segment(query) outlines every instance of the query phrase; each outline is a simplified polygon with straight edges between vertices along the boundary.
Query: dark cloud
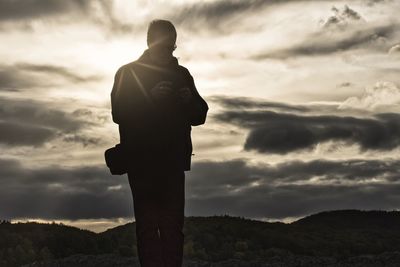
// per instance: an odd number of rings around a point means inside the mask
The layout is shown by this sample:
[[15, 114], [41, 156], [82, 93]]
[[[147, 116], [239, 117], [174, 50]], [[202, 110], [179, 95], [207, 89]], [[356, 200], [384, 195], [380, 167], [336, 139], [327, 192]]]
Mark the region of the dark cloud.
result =
[[50, 107], [49, 103], [29, 100], [21, 100], [6, 98], [0, 98], [0, 116], [2, 120], [18, 123], [24, 123], [34, 125], [41, 125], [44, 127], [60, 129], [66, 132], [73, 132], [81, 128], [87, 122], [75, 119], [72, 114], [59, 110], [54, 109]]
[[84, 76], [73, 71], [65, 67], [61, 66], [42, 64], [20, 63], [12, 65], [0, 65], [0, 90], [17, 91], [38, 87], [48, 87], [57, 84], [56, 78], [62, 78], [73, 83], [78, 83], [96, 81], [101, 79], [99, 75]]
[[57, 75], [63, 77], [68, 80], [72, 82], [84, 82], [100, 80], [101, 78], [102, 77], [96, 75], [88, 76], [83, 76], [74, 71], [72, 71], [66, 67], [53, 65], [39, 64], [21, 63], [19, 63], [15, 65], [15, 70], [27, 71], [51, 75]]
[[343, 82], [339, 84], [338, 83], [337, 87], [349, 87], [355, 85], [353, 83], [349, 82]]
[[332, 8], [334, 14], [326, 19], [325, 21], [321, 21], [322, 26], [320, 30], [310, 35], [302, 42], [286, 48], [256, 54], [250, 57], [251, 59], [260, 60], [269, 58], [273, 59], [275, 58], [282, 59], [300, 56], [304, 56], [325, 55], [358, 48], [366, 48], [377, 49], [386, 52], [388, 48], [386, 43], [388, 39], [392, 37], [394, 33], [399, 31], [399, 23], [391, 21], [383, 25], [378, 25], [369, 23], [356, 11], [345, 5], [342, 9]]
[[377, 4], [385, 3], [393, 1], [394, 0], [368, 0], [367, 3], [368, 6], [373, 6]]
[[142, 23], [125, 23], [119, 20], [118, 15], [114, 10], [114, 1], [102, 0], [97, 1], [89, 0], [73, 0], [69, 1], [55, 0], [2, 0], [0, 3], [0, 19], [3, 23], [0, 27], [0, 31], [18, 30], [31, 31], [35, 28], [32, 23], [34, 20], [39, 21], [43, 21], [60, 24], [73, 23], [85, 23], [94, 24], [103, 30], [108, 35], [114, 35], [124, 33], [131, 33], [136, 30], [143, 29], [143, 25], [137, 26]]
[[[395, 197], [400, 190], [399, 186], [390, 182], [399, 180], [398, 173], [399, 161], [362, 160], [332, 161], [317, 160], [308, 162], [290, 161], [275, 165], [248, 165], [243, 159], [223, 162], [201, 162], [194, 165], [186, 180], [187, 215], [200, 215], [227, 214], [257, 218], [268, 217], [278, 219], [294, 216], [303, 216], [323, 210], [352, 208], [361, 209], [392, 209], [399, 205], [399, 200]], [[383, 178], [383, 182], [376, 182], [376, 178]], [[309, 181], [318, 177], [319, 181]]]
[[196, 33], [217, 34], [226, 34], [235, 33], [245, 30], [246, 32], [253, 31], [257, 31], [261, 30], [262, 26], [254, 25], [255, 26], [249, 25], [245, 26], [240, 22], [251, 16], [256, 16], [261, 10], [274, 7], [278, 5], [282, 5], [294, 2], [302, 2], [302, 0], [271, 0], [267, 1], [263, 0], [250, 0], [246, 1], [230, 0], [221, 0], [219, 1], [212, 1], [210, 2], [202, 1], [192, 4], [188, 4], [171, 8], [172, 12], [166, 13], [165, 17], [178, 25]]
[[292, 160], [274, 165], [268, 164], [262, 164], [254, 165], [247, 163], [245, 158], [221, 162], [206, 161], [194, 163], [193, 170], [190, 174], [189, 172], [191, 192], [200, 196], [219, 194], [241, 188], [251, 186], [251, 182], [261, 184], [295, 183], [308, 181], [317, 176], [320, 182], [328, 182], [332, 183], [343, 182], [352, 182], [354, 183], [371, 181], [371, 179], [382, 177], [387, 182], [395, 182], [399, 180], [398, 171], [400, 165], [399, 161], [366, 160], [360, 159], [356, 159], [341, 161], [315, 160], [307, 162], [298, 160]]
[[36, 169], [27, 168], [21, 165], [18, 161], [7, 159], [0, 159], [0, 177], [2, 177], [2, 185], [0, 189], [0, 218], [4, 219], [21, 218], [63, 219], [93, 219], [102, 218], [133, 217], [131, 192], [126, 179], [111, 176], [105, 166], [95, 166], [68, 168], [53, 166]]
[[[186, 172], [186, 216], [197, 215], [229, 214], [234, 215], [258, 218], [268, 217], [277, 219], [292, 216], [304, 216], [317, 211], [346, 208], [370, 209], [374, 208], [389, 209], [399, 205], [398, 194], [400, 186], [388, 182], [400, 180], [397, 173], [400, 165], [399, 161], [360, 160], [338, 161], [324, 161], [318, 160], [309, 162], [291, 161], [275, 165], [263, 164], [253, 165], [241, 159], [222, 162], [195, 162], [191, 172]], [[133, 217], [132, 197], [126, 176], [112, 177], [105, 166], [87, 166], [66, 168], [52, 165], [40, 168], [29, 168], [12, 159], [0, 159], [0, 175], [2, 182], [0, 189], [0, 218], [5, 219], [27, 218], [58, 219], [93, 219], [102, 218]], [[319, 177], [319, 182], [307, 183], [314, 177]], [[379, 184], [377, 178], [383, 179]]]
[[311, 110], [306, 106], [298, 105], [294, 105], [278, 102], [273, 102], [247, 97], [238, 97], [218, 96], [215, 95], [207, 98], [207, 100], [211, 102], [215, 102], [221, 105], [226, 108], [231, 109], [238, 109], [242, 110], [243, 109], [247, 110], [252, 109], [270, 109], [278, 111], [287, 112], [306, 112]]
[[235, 188], [246, 185], [264, 178], [265, 174], [265, 169], [262, 167], [254, 167], [247, 165], [245, 160], [241, 159], [235, 160], [221, 162], [216, 162], [208, 161], [195, 163], [192, 169], [193, 171], [189, 173], [191, 192], [201, 196], [205, 196], [214, 192], [218, 194], [225, 192], [231, 187]]
[[[241, 19], [244, 19], [249, 16], [254, 16], [254, 13], [266, 8], [271, 8], [280, 4], [286, 4], [292, 2], [302, 2], [302, 0], [251, 0], [247, 1], [229, 0], [210, 1], [209, 2], [203, 1], [187, 4], [172, 4], [166, 8], [167, 11], [161, 13], [157, 12], [156, 17], [160, 17], [170, 20], [181, 29], [183, 28], [198, 34], [202, 33], [209, 34], [228, 34], [236, 32], [240, 29], [242, 31], [259, 31], [263, 26], [253, 25], [243, 27], [243, 24], [239, 23]], [[140, 21], [133, 23], [125, 23], [119, 19], [112, 2], [104, 0], [98, 2], [104, 15], [93, 20], [100, 25], [104, 25], [110, 35], [121, 34], [128, 34], [134, 32], [144, 32], [147, 28], [150, 21], [154, 19], [154, 15], [147, 17], [146, 21]]]
[[[350, 34], [346, 34], [341, 36], [337, 35], [332, 35], [321, 32], [309, 36], [303, 43], [287, 48], [253, 55], [249, 58], [256, 60], [269, 59], [282, 59], [300, 56], [304, 56], [325, 55], [348, 50], [367, 46], [380, 39], [389, 37], [399, 29], [399, 24], [389, 24], [391, 25], [379, 26], [374, 26], [356, 30]], [[383, 51], [388, 48], [383, 47]]]
[[30, 145], [37, 146], [42, 144], [49, 140], [50, 140], [56, 136], [56, 134], [54, 130], [40, 126], [27, 124], [23, 124], [10, 122], [0, 122], [0, 143], [2, 143], [13, 146], [18, 145]]
[[56, 16], [65, 13], [83, 13], [88, 10], [90, 5], [90, 1], [82, 0], [71, 0], [67, 1], [59, 0], [0, 0], [0, 21], [10, 21], [27, 20], [46, 17], [49, 16]]
[[[143, 33], [147, 28], [148, 24], [154, 17], [162, 17], [170, 20], [179, 27], [194, 31], [198, 34], [203, 31], [208, 34], [221, 33], [229, 34], [237, 31], [238, 28], [248, 31], [252, 30], [255, 31], [261, 30], [262, 26], [254, 25], [249, 25], [244, 28], [242, 24], [233, 22], [236, 26], [231, 23], [233, 18], [237, 22], [265, 8], [271, 8], [277, 5], [286, 4], [292, 2], [302, 2], [302, 0], [272, 0], [268, 1], [260, 0], [241, 1], [233, 0], [224, 0], [208, 2], [200, 2], [192, 4], [170, 4], [165, 12], [156, 10], [156, 13], [150, 13], [146, 18], [141, 21], [129, 22], [124, 22], [120, 17], [114, 6], [114, 1], [100, 0], [101, 1], [83, 0], [62, 1], [60, 0], [29, 0], [28, 2], [21, 0], [14, 1], [8, 0], [0, 2], [0, 21], [9, 22], [13, 23], [12, 28], [18, 28], [24, 30], [33, 30], [31, 23], [32, 20], [37, 19], [50, 18], [54, 21], [58, 20], [62, 23], [79, 21], [84, 22], [93, 23], [103, 30], [107, 36], [111, 37], [121, 34]], [[0, 26], [0, 30], [4, 31], [9, 29], [10, 25]], [[65, 20], [59, 20], [60, 16]]]
[[173, 19], [178, 23], [182, 23], [186, 21], [195, 21], [202, 20], [202, 22], [209, 21], [213, 23], [219, 22], [223, 21], [232, 16], [241, 14], [244, 12], [253, 11], [263, 7], [264, 6], [273, 4], [277, 2], [284, 2], [282, 1], [265, 1], [259, 0], [241, 1], [223, 0], [221, 1], [205, 2], [201, 2], [183, 7], [179, 12]]
[[[43, 85], [43, 82], [41, 82], [35, 79], [33, 79], [27, 75], [23, 75], [21, 71], [20, 71], [14, 67], [8, 66], [3, 66], [5, 65], [1, 66], [0, 67], [0, 91], [2, 90], [13, 91], [18, 91], [21, 89], [36, 87], [40, 85]], [[46, 85], [48, 86], [47, 82]]]
[[286, 4], [293, 2], [303, 2], [304, 0], [251, 0], [247, 1], [229, 0], [221, 0], [219, 1], [206, 2], [202, 1], [192, 4], [188, 4], [182, 7], [177, 11], [175, 11], [174, 20], [178, 23], [189, 22], [187, 21], [193, 22], [200, 21], [215, 25], [228, 19], [237, 16], [248, 15], [247, 12], [251, 13], [260, 11], [260, 9], [274, 7], [275, 5]]
[[370, 150], [391, 150], [400, 146], [400, 114], [390, 113], [376, 115], [372, 118], [359, 118], [347, 116], [322, 115], [318, 116], [303, 116], [292, 114], [287, 114], [268, 111], [227, 111], [215, 115], [216, 119], [223, 122], [230, 123], [249, 129], [250, 129], [244, 148], [248, 150], [254, 150], [264, 153], [271, 153], [284, 154], [299, 150], [312, 149], [319, 143], [330, 141], [343, 141], [349, 144], [359, 144], [361, 151]]
[[5, 98], [0, 98], [0, 143], [11, 145], [29, 145], [38, 146], [58, 136], [66, 134], [74, 134], [83, 128], [95, 125], [94, 122], [86, 121], [76, 117], [73, 113], [69, 113], [49, 107], [49, 103], [29, 100], [20, 100]]
[[361, 17], [362, 16], [346, 5], [345, 5], [343, 9], [339, 9], [335, 7], [332, 7], [332, 11], [334, 12], [334, 15], [330, 17], [325, 21], [323, 23], [323, 27], [327, 29], [338, 29], [343, 30], [347, 28], [351, 23], [362, 21], [366, 21]]
[[85, 108], [80, 108], [73, 111], [72, 114], [75, 118], [79, 118], [83, 120], [88, 121], [94, 122], [98, 124], [103, 125], [108, 122], [112, 120], [109, 114], [109, 108], [107, 105], [106, 110], [102, 109], [92, 110]]
[[73, 134], [71, 135], [65, 135], [63, 139], [63, 141], [67, 142], [78, 143], [82, 144], [85, 147], [91, 145], [98, 145], [102, 143], [102, 140], [99, 138], [86, 136], [82, 135]]

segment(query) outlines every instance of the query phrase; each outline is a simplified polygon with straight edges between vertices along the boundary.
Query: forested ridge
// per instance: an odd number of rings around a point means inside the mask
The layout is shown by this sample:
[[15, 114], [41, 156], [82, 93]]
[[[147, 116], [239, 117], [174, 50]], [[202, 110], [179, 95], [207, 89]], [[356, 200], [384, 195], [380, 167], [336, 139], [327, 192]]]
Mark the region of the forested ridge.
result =
[[[222, 216], [200, 217], [186, 217], [184, 229], [185, 238], [184, 253], [185, 259], [196, 261], [218, 262], [231, 259], [264, 262], [278, 255], [282, 255], [289, 252], [296, 255], [324, 257], [332, 257], [336, 259], [341, 259], [361, 255], [375, 255], [387, 252], [400, 251], [400, 211], [375, 211], [339, 210], [318, 213], [304, 218], [289, 224], [278, 222], [271, 223], [247, 219], [242, 217]], [[135, 223], [131, 223], [114, 228], [98, 234], [73, 227], [55, 223], [45, 224], [31, 222], [25, 223], [11, 223], [7, 221], [0, 221], [0, 266], [19, 266], [29, 263], [62, 258], [78, 254], [92, 255], [109, 254], [115, 254], [124, 257], [136, 257]]]

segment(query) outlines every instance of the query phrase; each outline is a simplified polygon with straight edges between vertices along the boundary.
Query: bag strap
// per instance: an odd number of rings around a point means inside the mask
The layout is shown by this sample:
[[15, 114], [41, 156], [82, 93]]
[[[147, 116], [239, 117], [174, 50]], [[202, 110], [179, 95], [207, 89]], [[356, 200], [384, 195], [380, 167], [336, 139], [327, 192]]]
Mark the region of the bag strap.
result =
[[133, 68], [129, 68], [129, 70], [133, 77], [137, 83], [142, 93], [151, 105], [155, 106], [153, 99], [149, 96], [148, 92], [143, 85], [140, 79], [137, 75]]
[[[129, 67], [128, 69], [132, 76], [135, 80], [138, 85], [139, 88], [146, 100], [153, 106], [155, 105], [154, 101], [153, 100], [149, 95], [143, 84], [140, 79], [136, 73], [133, 69], [134, 68]], [[117, 95], [119, 94], [122, 83], [124, 77], [124, 73], [125, 69], [122, 69], [120, 78], [119, 78], [117, 86]]]

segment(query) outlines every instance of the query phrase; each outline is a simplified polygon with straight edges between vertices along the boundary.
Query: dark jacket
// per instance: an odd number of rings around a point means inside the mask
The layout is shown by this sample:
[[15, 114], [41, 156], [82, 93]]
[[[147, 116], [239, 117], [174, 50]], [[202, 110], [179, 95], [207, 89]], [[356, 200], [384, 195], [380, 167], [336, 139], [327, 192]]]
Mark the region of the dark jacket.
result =
[[[127, 150], [131, 168], [165, 168], [181, 170], [190, 170], [192, 153], [191, 126], [201, 125], [205, 123], [208, 108], [207, 104], [199, 94], [195, 86], [193, 78], [186, 68], [178, 64], [178, 59], [174, 56], [169, 65], [163, 66], [156, 65], [150, 58], [148, 50], [145, 50], [140, 58], [119, 68], [116, 73], [111, 95], [112, 118], [115, 123], [119, 124], [120, 142]], [[193, 95], [192, 102], [185, 104], [178, 99], [178, 95], [173, 95], [169, 98], [162, 101], [157, 101], [151, 95], [150, 89], [154, 87], [159, 81], [171, 81], [175, 90], [184, 87], [189, 87]]]

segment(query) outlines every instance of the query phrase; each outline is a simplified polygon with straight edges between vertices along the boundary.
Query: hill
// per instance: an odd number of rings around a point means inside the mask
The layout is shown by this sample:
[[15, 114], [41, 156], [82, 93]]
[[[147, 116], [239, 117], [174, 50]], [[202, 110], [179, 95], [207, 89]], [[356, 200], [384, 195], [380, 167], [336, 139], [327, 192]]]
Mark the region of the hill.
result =
[[[344, 263], [350, 261], [364, 262], [365, 267], [370, 262], [376, 266], [376, 261], [396, 262], [395, 266], [400, 266], [400, 212], [392, 211], [337, 210], [318, 213], [288, 224], [277, 222], [271, 223], [230, 216], [186, 217], [184, 229], [185, 239], [184, 253], [186, 265], [195, 262], [197, 267], [201, 263], [219, 262], [219, 266], [248, 266], [239, 264], [252, 263], [254, 267], [261, 263], [282, 264], [282, 261], [289, 261], [297, 266], [326, 266], [340, 262]], [[34, 262], [54, 262], [58, 258], [58, 266], [79, 266], [76, 262], [77, 258], [82, 262], [87, 261], [114, 262], [121, 261], [121, 267], [128, 261], [132, 267], [137, 261], [136, 256], [135, 222], [113, 228], [98, 234], [68, 226], [57, 224], [21, 223], [12, 224], [3, 221], [0, 226], [0, 266], [18, 266]], [[112, 266], [98, 263], [92, 266]], [[35, 264], [30, 266], [48, 266]], [[71, 260], [76, 263], [68, 265]], [[63, 265], [60, 262], [68, 262]], [[299, 262], [308, 263], [303, 265]]]

